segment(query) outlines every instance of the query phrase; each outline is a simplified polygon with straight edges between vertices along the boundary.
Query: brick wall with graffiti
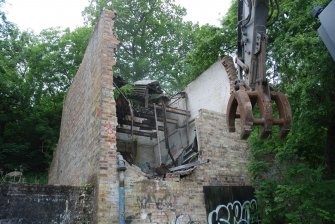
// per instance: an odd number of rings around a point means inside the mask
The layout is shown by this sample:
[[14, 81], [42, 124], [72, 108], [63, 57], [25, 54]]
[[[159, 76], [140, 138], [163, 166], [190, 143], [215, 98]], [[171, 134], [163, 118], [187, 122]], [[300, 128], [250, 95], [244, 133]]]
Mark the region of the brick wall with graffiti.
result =
[[[113, 23], [114, 13], [109, 11], [104, 13], [94, 32], [79, 70], [70, 88], [65, 101], [63, 113], [60, 139], [49, 173], [49, 183], [66, 185], [81, 186], [89, 183], [93, 185], [97, 193], [94, 203], [94, 223], [118, 223], [119, 215], [119, 184], [117, 168], [116, 126], [117, 122], [115, 102], [113, 96], [113, 80], [114, 50], [118, 42], [113, 33]], [[239, 139], [239, 133], [227, 133], [225, 114], [202, 109], [195, 119], [195, 126], [199, 153], [198, 160], [210, 162], [196, 167], [192, 172], [185, 175], [167, 173], [166, 175], [150, 178], [137, 166], [128, 164], [125, 173], [125, 211], [126, 223], [207, 223], [207, 215], [205, 198], [203, 186], [243, 186], [249, 184], [246, 168], [248, 161], [247, 143]]]
[[257, 212], [257, 203], [255, 199], [254, 189], [250, 186], [204, 186], [205, 204], [206, 204], [207, 218], [208, 224], [233, 223], [247, 223], [254, 224], [259, 223]]
[[[127, 165], [125, 184], [126, 194], [126, 223], [207, 223], [208, 216], [209, 212], [206, 206], [207, 202], [204, 187], [209, 186], [245, 186], [249, 184], [248, 178], [245, 167], [248, 160], [247, 146], [245, 142], [239, 140], [238, 134], [232, 135], [225, 130], [225, 116], [219, 113], [206, 110], [201, 110], [195, 122], [196, 123], [197, 135], [201, 160], [209, 159], [209, 163], [199, 166], [189, 175], [182, 177], [175, 175], [168, 175], [164, 178], [160, 178], [148, 179], [139, 167]], [[212, 206], [214, 211], [221, 202], [216, 202], [216, 206]]]

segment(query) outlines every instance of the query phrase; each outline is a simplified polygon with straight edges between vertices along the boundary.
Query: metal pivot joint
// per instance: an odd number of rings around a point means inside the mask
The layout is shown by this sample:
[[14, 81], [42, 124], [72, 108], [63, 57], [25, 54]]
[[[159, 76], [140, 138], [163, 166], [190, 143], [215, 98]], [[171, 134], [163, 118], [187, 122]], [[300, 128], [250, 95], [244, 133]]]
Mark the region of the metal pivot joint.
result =
[[[239, 0], [238, 17], [239, 21], [238, 26], [238, 55], [236, 62], [238, 67], [239, 79], [235, 81], [235, 89], [231, 94], [227, 108], [227, 117], [228, 131], [233, 132], [236, 130], [235, 125], [235, 119], [240, 118], [241, 130], [241, 139], [247, 139], [249, 136], [254, 125], [260, 125], [260, 138], [266, 138], [272, 131], [272, 127], [277, 124], [280, 128], [279, 138], [284, 138], [289, 132], [291, 125], [291, 110], [290, 105], [286, 97], [283, 93], [271, 91], [266, 75], [266, 48], [267, 44], [266, 25], [268, 13], [269, 0]], [[257, 105], [259, 109], [259, 118], [254, 118], [253, 109]], [[278, 118], [273, 118], [273, 105], [276, 105], [278, 112]]]

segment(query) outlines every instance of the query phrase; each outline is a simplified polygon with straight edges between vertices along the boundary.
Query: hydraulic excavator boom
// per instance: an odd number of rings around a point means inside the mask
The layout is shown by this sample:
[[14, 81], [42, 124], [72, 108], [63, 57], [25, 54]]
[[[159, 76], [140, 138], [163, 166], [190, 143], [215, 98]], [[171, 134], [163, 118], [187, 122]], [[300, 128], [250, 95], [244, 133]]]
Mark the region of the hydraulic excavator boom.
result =
[[[228, 104], [227, 111], [227, 118], [228, 128], [230, 132], [235, 132], [235, 119], [240, 117], [241, 129], [241, 138], [245, 139], [249, 137], [253, 125], [260, 125], [260, 138], [266, 138], [272, 131], [272, 125], [280, 125], [280, 130], [279, 137], [284, 138], [289, 132], [291, 125], [291, 110], [290, 105], [286, 97], [283, 93], [271, 91], [269, 83], [266, 77], [266, 51], [267, 41], [266, 28], [268, 17], [269, 7], [278, 7], [276, 12], [279, 12], [279, 5], [278, 0], [238, 0], [238, 49], [236, 61], [238, 68], [238, 78], [235, 82], [235, 89], [231, 94]], [[261, 117], [255, 118], [253, 114], [253, 109], [257, 103]], [[273, 117], [273, 104], [275, 104], [279, 115], [277, 118]]]

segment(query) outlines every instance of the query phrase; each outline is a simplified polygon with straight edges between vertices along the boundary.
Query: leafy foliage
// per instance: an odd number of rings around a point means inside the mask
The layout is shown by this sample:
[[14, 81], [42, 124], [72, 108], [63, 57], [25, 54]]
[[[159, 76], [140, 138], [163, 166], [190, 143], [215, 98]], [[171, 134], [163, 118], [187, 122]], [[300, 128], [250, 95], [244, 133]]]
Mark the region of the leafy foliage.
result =
[[182, 67], [182, 62], [185, 55], [190, 50], [193, 27], [191, 23], [182, 22], [182, 18], [186, 12], [184, 8], [174, 4], [172, 0], [136, 0], [132, 1], [118, 0], [113, 1], [107, 0], [93, 0], [90, 5], [84, 12], [88, 23], [95, 24], [103, 9], [112, 9], [117, 12], [117, 16], [115, 20], [115, 29], [120, 41], [119, 47], [116, 53], [117, 63], [114, 74], [132, 82], [143, 79], [152, 79], [159, 80], [162, 85], [171, 90], [175, 84], [179, 85], [179, 80]]
[[52, 156], [53, 151], [58, 139], [64, 95], [80, 63], [91, 32], [91, 28], [79, 28], [73, 31], [51, 29], [45, 30], [38, 34], [23, 32], [5, 18], [5, 14], [1, 12], [0, 43], [1, 51], [0, 56], [0, 169], [5, 173], [16, 170], [22, 170], [24, 174], [32, 176], [34, 172], [40, 176], [45, 174]]
[[192, 46], [191, 48], [183, 60], [183, 67], [180, 78], [182, 88], [195, 79], [200, 75], [214, 63], [219, 60], [225, 55], [233, 53], [236, 47], [237, 39], [237, 31], [236, 27], [237, 21], [237, 1], [234, 1], [230, 10], [227, 14], [222, 21], [223, 27], [221, 28], [209, 25], [208, 24], [203, 26], [195, 25], [192, 35]]
[[334, 172], [335, 162], [334, 157], [335, 97], [333, 89], [335, 82], [335, 65], [316, 31], [320, 24], [317, 20], [311, 17], [312, 8], [319, 5], [325, 5], [330, 1], [323, 1], [281, 0], [280, 4], [281, 10], [278, 19], [269, 29], [268, 65], [276, 65], [278, 83], [275, 87], [287, 94], [292, 108], [293, 118], [292, 129], [286, 140], [280, 141], [274, 134], [264, 141], [259, 141], [257, 132], [253, 133], [250, 141], [251, 145], [252, 161], [249, 168], [261, 208], [261, 215], [264, 223], [331, 223], [335, 218], [334, 200], [335, 196], [335, 187]]
[[154, 79], [159, 80], [160, 84], [170, 93], [182, 90], [186, 85], [194, 79], [225, 54], [231, 53], [236, 42], [236, 29], [231, 32], [237, 21], [234, 10], [225, 17], [224, 22], [227, 25], [222, 29], [209, 25], [201, 26], [187, 22], [182, 21], [183, 16], [186, 14], [186, 10], [177, 5], [171, 0], [152, 0], [148, 1], [140, 0], [131, 1], [121, 0], [112, 1], [108, 0], [93, 0], [84, 12], [85, 17], [88, 24], [94, 25], [104, 9], [112, 9], [117, 12], [117, 16], [115, 20], [115, 27], [120, 41], [120, 46], [116, 53], [117, 62], [115, 74], [131, 82], [143, 79]]
[[124, 94], [126, 97], [131, 96], [134, 94], [134, 86], [131, 84], [127, 84], [119, 88], [115, 88], [114, 91], [114, 97], [116, 101], [121, 95], [122, 94]]
[[[255, 130], [250, 139], [252, 160], [249, 167], [250, 174], [255, 187], [261, 216], [264, 223], [330, 223], [334, 220], [335, 176], [335, 81], [335, 65], [316, 32], [319, 22], [310, 16], [311, 9], [318, 5], [326, 5], [330, 0], [280, 0], [280, 15], [269, 29], [268, 65], [276, 71], [272, 76], [279, 82], [273, 87], [288, 94], [293, 114], [293, 129], [285, 140], [279, 140], [274, 134], [264, 141], [260, 141]], [[92, 29], [87, 27], [79, 28], [73, 31], [67, 30], [47, 29], [38, 34], [20, 31], [15, 25], [7, 21], [5, 14], [0, 9], [0, 169], [6, 172], [22, 169], [30, 179], [36, 179], [35, 174], [45, 179], [45, 173], [58, 137], [63, 99], [65, 93], [80, 63]], [[170, 91], [180, 90], [224, 54], [233, 53], [237, 36], [237, 0], [233, 4], [227, 15], [222, 20], [223, 27], [219, 28], [208, 25], [201, 26], [181, 21], [186, 11], [171, 0], [130, 0], [92, 0], [90, 6], [86, 8], [84, 13], [88, 23], [95, 24], [103, 9], [112, 8], [119, 13], [115, 23], [121, 44], [117, 54], [117, 69], [115, 73], [130, 81], [146, 78], [157, 79]], [[125, 89], [131, 94], [131, 89], [128, 85]], [[0, 0], [0, 6], [5, 2]]]
[[[92, 31], [91, 27], [83, 27], [72, 31], [68, 29], [62, 30], [52, 28], [44, 30], [39, 34], [19, 30], [16, 26], [7, 20], [4, 13], [0, 10], [1, 19], [0, 42], [1, 49], [0, 56], [0, 101], [0, 169], [6, 173], [15, 170], [21, 170], [25, 173], [37, 173], [46, 171], [58, 138], [63, 100], [66, 91], [70, 84], [73, 77], [79, 66]], [[113, 5], [110, 1], [99, 0], [101, 1], [91, 1], [91, 5], [85, 11], [86, 17], [93, 25], [103, 9], [111, 7], [119, 12], [116, 22], [117, 32], [122, 44], [117, 54], [118, 65], [115, 74], [122, 74], [129, 82], [144, 78], [158, 79], [169, 91], [179, 90], [190, 81], [189, 74], [198, 74], [218, 58], [218, 51], [212, 52], [212, 50], [219, 49], [221, 35], [219, 29], [209, 26], [201, 27], [188, 22], [183, 22], [182, 17], [187, 12], [169, 0], [161, 1], [113, 1]], [[196, 60], [197, 54], [209, 56], [205, 63], [200, 63]], [[190, 67], [202, 64], [198, 70]], [[199, 44], [198, 51], [189, 52], [191, 48], [196, 49]], [[199, 53], [203, 50], [207, 51], [205, 54]], [[191, 65], [185, 70], [186, 64]], [[212, 43], [216, 46], [211, 47]]]

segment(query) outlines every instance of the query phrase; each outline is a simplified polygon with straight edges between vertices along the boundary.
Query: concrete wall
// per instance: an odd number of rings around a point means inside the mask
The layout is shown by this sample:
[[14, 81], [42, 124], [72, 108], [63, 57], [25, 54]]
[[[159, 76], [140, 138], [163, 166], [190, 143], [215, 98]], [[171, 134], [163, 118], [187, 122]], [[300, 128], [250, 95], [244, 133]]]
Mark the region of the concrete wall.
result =
[[0, 184], [0, 223], [5, 224], [26, 224], [30, 223], [39, 224], [60, 224], [75, 224], [92, 223], [93, 211], [92, 199], [94, 192], [89, 188], [62, 186], [15, 184]]

